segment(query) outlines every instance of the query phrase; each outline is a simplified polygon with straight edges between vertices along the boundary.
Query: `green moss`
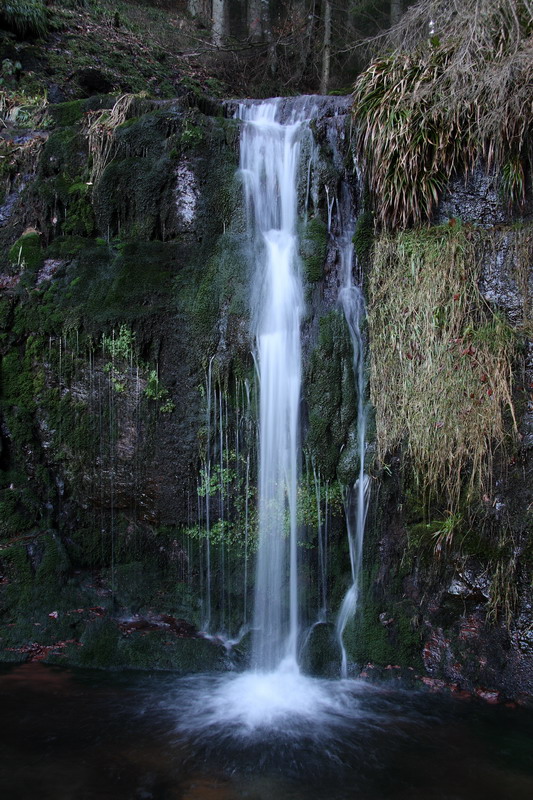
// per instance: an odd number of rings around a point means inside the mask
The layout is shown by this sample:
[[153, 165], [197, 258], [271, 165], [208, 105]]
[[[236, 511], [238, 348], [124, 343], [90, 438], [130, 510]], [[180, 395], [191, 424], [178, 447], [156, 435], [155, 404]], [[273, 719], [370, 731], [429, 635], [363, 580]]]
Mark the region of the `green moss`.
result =
[[66, 209], [66, 218], [62, 226], [63, 234], [77, 236], [90, 237], [95, 233], [95, 218], [90, 199], [90, 187], [88, 183], [83, 181], [77, 181], [70, 186], [68, 190], [69, 200]]
[[305, 673], [316, 677], [335, 678], [339, 676], [341, 664], [341, 653], [336, 631], [333, 625], [324, 623], [318, 623], [313, 628], [306, 640], [302, 655], [302, 668]]
[[[86, 163], [87, 155], [87, 149], [85, 139], [75, 128], [69, 127], [55, 131], [49, 136], [44, 146], [39, 164], [37, 189], [42, 196], [47, 197], [55, 189], [62, 200], [67, 200], [68, 188], [76, 175], [80, 175]], [[46, 182], [51, 178], [55, 179], [55, 183]]]
[[72, 235], [70, 236], [60, 236], [54, 239], [47, 249], [46, 253], [47, 257], [54, 258], [64, 259], [68, 260], [79, 254], [85, 248], [92, 249], [96, 244], [107, 247], [107, 243], [103, 240], [98, 241], [89, 240], [80, 235]]
[[110, 620], [103, 618], [88, 625], [81, 639], [81, 647], [71, 651], [77, 662], [83, 666], [104, 668], [108, 667], [121, 666], [121, 661], [118, 652], [118, 643], [121, 634], [116, 624]]
[[228, 669], [228, 663], [224, 648], [209, 641], [201, 638], [177, 638], [167, 631], [148, 631], [144, 633], [134, 633], [122, 638], [119, 645], [120, 658], [126, 666], [142, 669], [148, 669], [152, 668], [174, 670], [183, 674], [189, 673], [221, 671]]
[[329, 480], [336, 478], [340, 454], [348, 441], [350, 427], [353, 423], [356, 415], [356, 402], [352, 363], [351, 345], [346, 325], [342, 315], [337, 312], [331, 312], [320, 320], [319, 341], [310, 358], [308, 375], [305, 383], [307, 390], [306, 395], [309, 417], [309, 423], [306, 444], [313, 455], [323, 477]]
[[17, 350], [12, 350], [3, 357], [1, 363], [1, 393], [2, 403], [33, 411], [35, 407], [36, 396], [43, 387], [43, 373], [37, 362], [39, 355], [39, 346], [42, 342], [41, 338], [29, 336], [22, 356]]
[[12, 307], [12, 302], [7, 298], [0, 298], [0, 329], [6, 330], [9, 326], [10, 322]]
[[303, 263], [305, 275], [309, 282], [316, 282], [322, 279], [324, 265], [327, 249], [327, 225], [318, 217], [311, 218], [304, 228], [300, 240], [300, 255]]
[[2, 597], [2, 602], [8, 609], [17, 606], [21, 607], [30, 602], [32, 593], [33, 574], [26, 547], [22, 544], [18, 544], [5, 549], [2, 553], [2, 562], [8, 578], [8, 582]]
[[107, 232], [112, 236], [119, 235], [124, 238], [148, 239], [155, 238], [162, 231], [168, 207], [160, 201], [166, 190], [170, 191], [170, 184], [173, 173], [171, 159], [165, 154], [160, 157], [148, 156], [142, 158], [132, 157], [112, 161], [106, 168], [94, 191], [93, 206], [99, 230]]
[[359, 261], [364, 262], [370, 255], [373, 246], [374, 238], [374, 219], [372, 211], [364, 211], [358, 216], [353, 237], [354, 250]]
[[69, 570], [70, 566], [69, 560], [63, 545], [57, 534], [49, 533], [40, 539], [40, 545], [44, 548], [41, 561], [36, 571], [35, 580], [45, 590], [52, 587], [57, 588], [59, 584], [63, 582]]
[[40, 509], [38, 500], [28, 489], [14, 488], [0, 489], [0, 538], [9, 538], [21, 535], [32, 529], [40, 515]]
[[74, 100], [49, 106], [49, 113], [54, 123], [60, 127], [65, 127], [74, 125], [82, 119], [85, 112], [86, 100]]
[[417, 549], [423, 549], [431, 546], [432, 542], [434, 543], [434, 536], [438, 533], [442, 526], [442, 521], [434, 521], [429, 523], [418, 523], [410, 525], [407, 529], [408, 543], [408, 548]]
[[23, 235], [13, 244], [9, 251], [8, 257], [11, 264], [16, 266], [23, 267], [30, 272], [35, 273], [43, 263], [43, 252], [41, 246], [41, 236], [36, 232], [31, 232]]
[[28, 333], [39, 330], [41, 334], [53, 334], [60, 330], [64, 317], [60, 309], [54, 301], [55, 295], [53, 289], [47, 297], [46, 302], [41, 303], [39, 296], [33, 296], [26, 302], [18, 304], [15, 309], [12, 329], [12, 333], [16, 336], [26, 336]]
[[396, 665], [418, 669], [422, 668], [421, 652], [422, 634], [418, 621], [418, 610], [409, 599], [380, 599], [377, 595], [375, 582], [377, 575], [378, 566], [374, 566], [371, 572], [363, 574], [361, 606], [357, 616], [347, 627], [345, 634], [345, 643], [349, 657], [359, 664], [372, 663], [378, 666]]
[[194, 327], [199, 334], [204, 336], [212, 333], [220, 316], [222, 307], [229, 313], [241, 316], [247, 314], [248, 266], [245, 254], [243, 237], [239, 234], [227, 233], [220, 237], [216, 245], [215, 252], [208, 261], [191, 309]]
[[113, 265], [114, 275], [106, 299], [106, 305], [126, 313], [126, 318], [131, 318], [132, 313], [146, 313], [146, 298], [150, 297], [152, 308], [163, 305], [169, 300], [172, 286], [171, 279], [176, 266], [179, 246], [174, 243], [132, 241], [124, 244]]

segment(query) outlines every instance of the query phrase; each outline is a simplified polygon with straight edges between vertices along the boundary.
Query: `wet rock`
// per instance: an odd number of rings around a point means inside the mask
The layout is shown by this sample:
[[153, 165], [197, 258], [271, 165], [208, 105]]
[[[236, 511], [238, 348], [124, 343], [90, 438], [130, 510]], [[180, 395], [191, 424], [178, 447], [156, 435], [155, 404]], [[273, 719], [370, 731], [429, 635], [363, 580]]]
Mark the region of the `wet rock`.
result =
[[77, 70], [73, 76], [76, 81], [87, 97], [100, 94], [109, 94], [113, 91], [114, 87], [111, 77], [99, 69], [92, 67], [88, 67]]
[[175, 635], [184, 638], [198, 636], [198, 632], [195, 626], [183, 619], [179, 619], [167, 614], [159, 614], [146, 617], [141, 617], [137, 616], [128, 620], [124, 620], [119, 626], [123, 633], [129, 634], [137, 631], [146, 632], [156, 630], [165, 630], [170, 631]]
[[175, 183], [174, 194], [179, 231], [184, 232], [191, 231], [195, 228], [199, 191], [196, 177], [190, 165], [186, 159], [182, 159], [175, 171]]
[[222, 671], [231, 667], [224, 645], [197, 636], [194, 627], [184, 620], [177, 619], [169, 615], [155, 615], [150, 618], [136, 618], [126, 622], [120, 622], [107, 616], [97, 617], [87, 624], [79, 642], [71, 642], [62, 653], [47, 659], [51, 663], [58, 663], [105, 669], [155, 669], [176, 671], [180, 673]]
[[440, 204], [438, 214], [438, 222], [444, 222], [449, 219], [459, 219], [465, 222], [472, 222], [484, 225], [494, 225], [508, 220], [509, 214], [502, 200], [498, 187], [498, 178], [493, 174], [487, 174], [480, 164], [468, 178], [459, 177], [452, 181]]
[[50, 104], [57, 104], [65, 102], [67, 98], [63, 90], [56, 84], [49, 84], [47, 91], [47, 99]]
[[302, 668], [305, 673], [317, 677], [326, 677], [331, 678], [339, 676], [341, 665], [341, 651], [334, 625], [327, 623], [318, 623], [313, 626], [306, 639], [302, 649], [301, 658]]
[[430, 674], [440, 669], [447, 653], [449, 648], [449, 641], [444, 635], [442, 629], [435, 629], [426, 641], [423, 648], [423, 660], [425, 668]]
[[495, 690], [492, 690], [481, 687], [478, 687], [475, 691], [475, 693], [478, 697], [491, 704], [496, 704], [500, 702], [501, 697], [499, 692]]
[[36, 286], [40, 286], [44, 282], [52, 279], [59, 269], [66, 263], [59, 259], [45, 259], [42, 266], [37, 275], [36, 282]]

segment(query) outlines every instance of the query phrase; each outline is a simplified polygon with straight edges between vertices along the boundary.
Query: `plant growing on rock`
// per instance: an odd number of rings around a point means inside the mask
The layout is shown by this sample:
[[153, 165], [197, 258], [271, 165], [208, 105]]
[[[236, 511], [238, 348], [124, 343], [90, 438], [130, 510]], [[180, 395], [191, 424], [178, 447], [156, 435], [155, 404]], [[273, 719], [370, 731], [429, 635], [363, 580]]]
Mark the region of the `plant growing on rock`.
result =
[[[433, 498], [443, 501], [450, 514], [448, 528], [465, 496], [481, 495], [489, 481], [493, 453], [505, 443], [507, 427], [505, 417], [507, 411], [516, 430], [512, 398], [512, 369], [517, 343], [516, 335], [503, 318], [487, 305], [478, 291], [479, 257], [475, 239], [487, 237], [488, 233], [472, 231], [455, 224], [392, 235], [382, 235], [376, 242], [369, 288], [369, 324], [371, 340], [371, 397], [376, 409], [376, 430], [380, 459], [403, 442], [420, 490], [428, 505]], [[450, 531], [443, 527], [441, 539], [445, 542]]]
[[533, 1], [525, 0], [423, 0], [407, 12], [386, 41], [394, 50], [376, 60], [355, 82], [353, 112], [359, 126], [358, 149], [366, 164], [367, 174], [372, 193], [378, 198], [377, 219], [384, 228], [403, 228], [429, 220], [450, 177], [457, 172], [469, 172], [482, 157], [487, 168], [499, 170], [502, 176], [502, 187], [511, 203], [519, 205], [525, 201], [525, 175], [531, 164], [533, 85], [529, 77], [533, 69]]

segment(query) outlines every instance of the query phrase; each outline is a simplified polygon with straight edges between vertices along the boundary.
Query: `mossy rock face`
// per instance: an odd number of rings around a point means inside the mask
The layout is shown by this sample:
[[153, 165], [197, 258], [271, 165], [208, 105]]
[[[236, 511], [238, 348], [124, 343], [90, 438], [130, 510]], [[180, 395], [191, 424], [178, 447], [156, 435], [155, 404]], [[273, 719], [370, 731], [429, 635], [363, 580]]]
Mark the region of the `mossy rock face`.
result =
[[[376, 565], [376, 542], [370, 542], [367, 551], [360, 581], [360, 599], [355, 617], [349, 621], [344, 633], [344, 641], [349, 661], [359, 664], [371, 663], [384, 668], [389, 665], [422, 669], [422, 643], [424, 631], [420, 623], [418, 605], [404, 594], [404, 581], [409, 569], [397, 563]], [[386, 569], [390, 578], [390, 585], [385, 592], [378, 574]], [[381, 553], [381, 558], [386, 560], [389, 555]]]
[[218, 239], [214, 253], [207, 263], [198, 287], [191, 311], [194, 326], [198, 333], [205, 335], [212, 332], [221, 316], [222, 311], [239, 316], [247, 316], [248, 266], [245, 250], [245, 239], [239, 235], [228, 233]]
[[204, 672], [215, 672], [227, 670], [229, 663], [225, 649], [222, 645], [214, 643], [202, 638], [183, 638], [173, 637], [164, 631], [152, 631], [145, 633], [135, 633], [121, 639], [119, 649], [120, 655], [126, 666], [142, 669], [159, 669], [172, 670], [182, 674]]
[[[94, 209], [99, 230], [108, 237], [119, 235], [123, 238], [165, 239], [185, 233], [197, 232], [202, 241], [202, 248], [212, 240], [211, 226], [218, 220], [217, 235], [229, 223], [234, 210], [232, 186], [235, 182], [236, 158], [226, 144], [224, 120], [209, 119], [200, 114], [166, 109], [144, 114], [117, 127], [113, 133], [113, 157], [98, 181], [94, 193]], [[185, 203], [187, 221], [183, 221], [183, 203]], [[202, 183], [202, 192], [197, 191]]]
[[116, 624], [110, 620], [105, 618], [88, 625], [80, 641], [80, 646], [71, 648], [66, 654], [66, 660], [70, 663], [82, 666], [103, 668], [124, 666], [119, 653], [119, 640], [121, 636], [120, 630]]
[[374, 227], [374, 218], [373, 213], [369, 211], [365, 211], [358, 216], [353, 237], [354, 250], [359, 261], [365, 264], [369, 258], [375, 238]]
[[[87, 147], [85, 137], [74, 127], [66, 127], [51, 133], [44, 145], [39, 163], [36, 188], [41, 195], [50, 197], [53, 201], [53, 191], [57, 191], [61, 200], [65, 199], [65, 192], [75, 176], [81, 174], [86, 165], [87, 157]], [[55, 179], [51, 183], [50, 179]]]
[[95, 232], [95, 217], [89, 197], [90, 189], [88, 182], [78, 182], [71, 185], [68, 190], [69, 200], [62, 228], [64, 234], [76, 236], [91, 237]]
[[[305, 384], [309, 418], [309, 425], [307, 435], [307, 445], [313, 454], [324, 478], [333, 480], [336, 476], [341, 452], [348, 442], [350, 427], [354, 422], [357, 410], [352, 361], [351, 344], [344, 318], [337, 312], [331, 312], [320, 320], [319, 342], [311, 355]], [[357, 466], [354, 461], [354, 474], [352, 480], [357, 476]], [[346, 479], [353, 476], [345, 474]]]
[[28, 654], [0, 648], [0, 664], [22, 664], [27, 662], [29, 657]]
[[327, 227], [323, 220], [318, 217], [314, 217], [307, 222], [302, 231], [300, 239], [300, 255], [302, 260], [305, 276], [308, 281], [312, 283], [316, 282], [322, 279], [327, 250]]
[[116, 128], [114, 132], [114, 137], [118, 154], [128, 157], [141, 159], [160, 158], [167, 148], [166, 141], [174, 131], [178, 131], [182, 125], [183, 113], [167, 111], [158, 111], [147, 113], [137, 118], [130, 118]]
[[181, 674], [191, 673], [225, 671], [230, 665], [224, 646], [199, 638], [181, 638], [163, 630], [139, 631], [124, 635], [114, 620], [105, 618], [88, 625], [82, 637], [80, 646], [72, 646], [55, 661], [76, 665], [97, 668], [117, 668], [173, 670]]
[[144, 158], [127, 158], [120, 161], [112, 161], [105, 170], [94, 192], [94, 209], [99, 230], [111, 237], [120, 235], [126, 237], [142, 239], [161, 238], [165, 227], [166, 214], [171, 206], [171, 181], [173, 172], [171, 160], [166, 156], [158, 157], [148, 156]]
[[86, 112], [110, 108], [114, 105], [116, 98], [110, 95], [94, 95], [89, 98], [75, 100], [54, 104], [48, 105], [48, 113], [53, 123], [58, 127], [68, 127], [73, 126], [82, 121]]
[[84, 239], [80, 237], [62, 237], [49, 248], [49, 254], [62, 256], [70, 261], [59, 284], [53, 290], [54, 309], [63, 315], [83, 320], [87, 330], [99, 330], [110, 323], [120, 320], [124, 322], [156, 314], [171, 308], [173, 300], [173, 276], [184, 258], [179, 244], [154, 241], [148, 242], [144, 241], [117, 242], [115, 246], [110, 246], [103, 240]]
[[10, 326], [11, 319], [12, 315], [12, 307], [13, 305], [10, 299], [6, 298], [0, 298], [0, 330], [7, 330]]

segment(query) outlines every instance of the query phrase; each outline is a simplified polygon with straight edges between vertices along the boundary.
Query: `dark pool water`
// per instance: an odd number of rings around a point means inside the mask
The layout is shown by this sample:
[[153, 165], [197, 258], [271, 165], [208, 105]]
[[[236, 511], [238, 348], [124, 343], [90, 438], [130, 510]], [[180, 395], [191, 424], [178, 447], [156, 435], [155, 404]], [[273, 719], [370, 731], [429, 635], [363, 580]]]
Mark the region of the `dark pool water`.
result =
[[325, 722], [320, 713], [299, 723], [287, 717], [281, 726], [248, 729], [239, 721], [210, 718], [210, 706], [224, 679], [205, 676], [181, 679], [175, 677], [74, 671], [32, 664], [0, 669], [0, 800], [83, 800], [88, 799], [149, 800], [333, 800], [533, 800], [533, 714], [525, 709], [487, 706], [477, 701], [454, 700], [418, 692], [344, 682], [342, 693], [333, 687], [337, 703]]

